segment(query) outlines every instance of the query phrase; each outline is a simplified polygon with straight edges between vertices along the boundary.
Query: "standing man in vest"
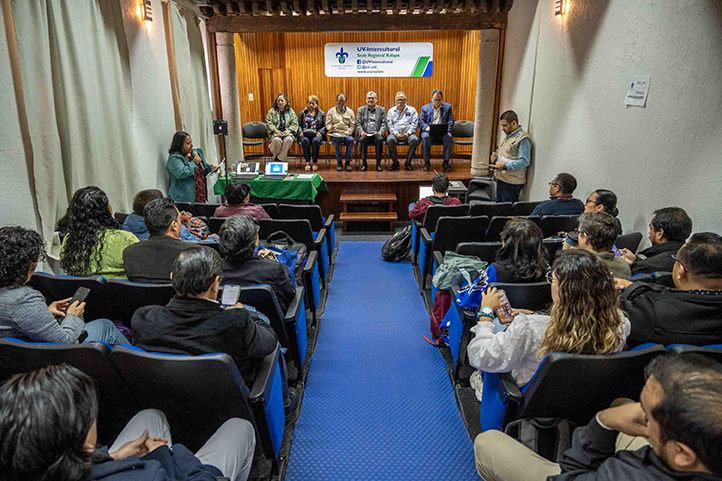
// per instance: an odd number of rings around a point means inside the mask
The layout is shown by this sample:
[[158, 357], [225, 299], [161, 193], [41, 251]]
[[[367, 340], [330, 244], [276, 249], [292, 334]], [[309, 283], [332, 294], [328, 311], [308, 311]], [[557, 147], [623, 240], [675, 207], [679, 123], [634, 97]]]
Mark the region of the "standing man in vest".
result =
[[509, 110], [504, 112], [500, 117], [500, 126], [506, 135], [498, 150], [498, 157], [491, 156], [490, 169], [494, 171], [497, 182], [496, 193], [496, 202], [517, 202], [522, 188], [526, 182], [526, 174], [530, 161], [532, 141], [528, 134], [524, 131], [518, 123], [518, 115], [513, 111]]

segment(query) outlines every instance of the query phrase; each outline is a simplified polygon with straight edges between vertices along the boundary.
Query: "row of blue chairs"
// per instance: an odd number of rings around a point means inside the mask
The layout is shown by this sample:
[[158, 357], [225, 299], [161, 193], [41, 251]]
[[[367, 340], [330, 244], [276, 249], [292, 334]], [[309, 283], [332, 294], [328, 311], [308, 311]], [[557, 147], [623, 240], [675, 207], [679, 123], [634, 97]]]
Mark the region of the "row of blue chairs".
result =
[[101, 343], [66, 345], [31, 343], [10, 339], [0, 339], [0, 383], [15, 374], [63, 363], [76, 367], [96, 380], [100, 407], [98, 420], [99, 442], [110, 445], [129, 420], [140, 410], [153, 408], [163, 411], [173, 429], [174, 442], [182, 443], [193, 451], [200, 449], [208, 438], [227, 420], [235, 416], [252, 422], [256, 434], [257, 454], [261, 452], [272, 461], [272, 472], [277, 475], [286, 418], [284, 411], [282, 385], [285, 375], [280, 358], [280, 347], [261, 361], [253, 386], [246, 386], [232, 358], [222, 353], [197, 356], [170, 355], [146, 352], [130, 345], [112, 347]]

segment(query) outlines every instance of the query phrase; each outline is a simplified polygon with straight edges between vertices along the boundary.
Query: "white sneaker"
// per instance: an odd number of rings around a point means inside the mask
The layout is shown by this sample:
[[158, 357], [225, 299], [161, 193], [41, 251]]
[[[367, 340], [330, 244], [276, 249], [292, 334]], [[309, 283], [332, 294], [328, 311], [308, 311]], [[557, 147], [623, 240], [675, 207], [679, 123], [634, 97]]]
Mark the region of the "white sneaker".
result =
[[483, 382], [480, 372], [477, 370], [471, 375], [469, 381], [472, 388], [473, 388], [477, 399], [480, 403], [482, 398]]

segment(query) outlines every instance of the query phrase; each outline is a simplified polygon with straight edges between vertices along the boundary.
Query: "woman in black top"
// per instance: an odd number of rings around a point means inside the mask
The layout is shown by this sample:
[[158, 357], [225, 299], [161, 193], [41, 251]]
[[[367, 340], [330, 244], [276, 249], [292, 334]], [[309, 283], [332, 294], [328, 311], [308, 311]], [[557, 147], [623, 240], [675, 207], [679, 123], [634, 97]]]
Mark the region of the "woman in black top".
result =
[[541, 229], [533, 221], [523, 218], [514, 218], [507, 223], [501, 234], [502, 248], [497, 252], [495, 260], [487, 269], [488, 282], [521, 283], [538, 282], [544, 279], [549, 267], [547, 250], [543, 243], [543, 235]]

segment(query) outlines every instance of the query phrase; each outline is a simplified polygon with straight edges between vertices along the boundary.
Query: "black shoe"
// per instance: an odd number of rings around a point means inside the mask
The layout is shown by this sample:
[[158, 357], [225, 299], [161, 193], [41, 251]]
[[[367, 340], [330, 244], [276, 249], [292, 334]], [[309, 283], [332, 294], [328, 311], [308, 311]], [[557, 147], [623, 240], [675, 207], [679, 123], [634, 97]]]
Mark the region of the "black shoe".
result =
[[398, 171], [400, 167], [399, 163], [398, 162], [394, 162], [389, 170], [394, 171]]
[[406, 162], [405, 165], [405, 170], [408, 171], [413, 171], [414, 169], [413, 165], [409, 162]]
[[352, 171], [351, 163], [350, 162], [346, 162], [345, 166], [345, 170], [350, 172], [351, 171]]
[[453, 170], [448, 162], [444, 162], [443, 165], [443, 171], [446, 172], [450, 172]]
[[337, 162], [336, 172], [337, 171], [343, 171], [343, 169], [342, 162]]
[[424, 165], [423, 169], [427, 172], [430, 171], [430, 162], [425, 162]]

